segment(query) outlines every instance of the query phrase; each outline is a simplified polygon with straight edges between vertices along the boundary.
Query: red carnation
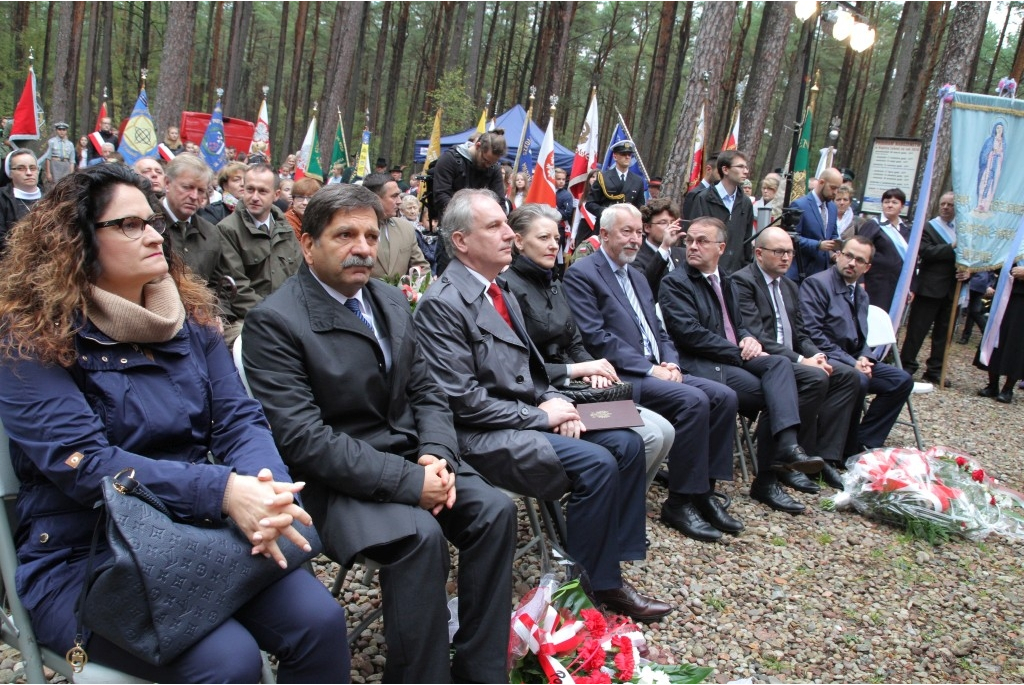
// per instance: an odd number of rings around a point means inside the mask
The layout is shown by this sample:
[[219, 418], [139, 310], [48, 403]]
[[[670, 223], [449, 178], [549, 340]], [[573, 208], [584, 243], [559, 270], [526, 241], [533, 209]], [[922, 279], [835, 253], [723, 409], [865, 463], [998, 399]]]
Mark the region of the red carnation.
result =
[[619, 653], [614, 658], [614, 663], [619, 672], [619, 679], [624, 682], [628, 682], [632, 680], [634, 667], [635, 667], [631, 640], [627, 637], [623, 636], [617, 636], [612, 638], [612, 646], [618, 649]]
[[608, 628], [606, 620], [600, 611], [590, 608], [581, 610], [580, 614], [584, 621], [588, 631], [592, 637], [600, 639], [606, 635]]
[[996, 499], [994, 495], [993, 495], [990, 500], [990, 504], [994, 506], [997, 504]]
[[965, 466], [967, 464], [967, 460], [966, 458], [962, 456], [958, 456], [955, 460], [957, 465], [961, 467]]
[[971, 474], [972, 479], [980, 483], [984, 481], [985, 475], [984, 471], [981, 469], [975, 469]]
[[604, 665], [606, 657], [605, 652], [597, 639], [587, 639], [578, 650], [578, 658], [581, 662], [581, 669], [589, 672], [599, 669]]

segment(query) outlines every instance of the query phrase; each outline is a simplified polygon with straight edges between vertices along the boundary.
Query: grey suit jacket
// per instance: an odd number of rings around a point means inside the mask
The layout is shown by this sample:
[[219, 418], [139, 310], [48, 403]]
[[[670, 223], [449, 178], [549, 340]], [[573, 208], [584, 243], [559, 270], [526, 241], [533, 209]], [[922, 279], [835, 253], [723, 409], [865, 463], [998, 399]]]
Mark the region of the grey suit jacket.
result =
[[432, 283], [417, 307], [415, 318], [418, 338], [432, 376], [448, 399], [454, 417], [462, 457], [493, 484], [519, 493], [547, 499], [557, 499], [569, 488], [569, 481], [554, 449], [542, 433], [550, 431], [547, 414], [537, 406], [548, 399], [561, 396], [549, 383], [541, 355], [529, 340], [516, 298], [505, 288], [504, 299], [515, 329], [509, 327], [486, 298], [484, 286], [457, 260], [453, 260], [440, 278]]
[[414, 534], [413, 514], [422, 492], [423, 470], [415, 461], [424, 453], [444, 458], [457, 472], [460, 468], [456, 436], [447, 402], [430, 376], [416, 342], [415, 329], [405, 297], [397, 289], [372, 279], [363, 289], [377, 324], [387, 331], [391, 349], [392, 369], [385, 370], [383, 353], [377, 339], [356, 316], [325, 292], [304, 263], [299, 272], [247, 315], [243, 333], [243, 363], [252, 392], [263, 405], [279, 449], [294, 478], [308, 482], [302, 496], [330, 556], [345, 565], [361, 550]]
[[418, 267], [425, 273], [429, 272], [431, 266], [419, 247], [416, 237], [416, 228], [407, 220], [400, 217], [394, 217], [388, 220], [386, 227], [386, 238], [383, 231], [378, 246], [376, 262], [370, 275], [375, 278], [393, 278], [407, 275], [411, 267]]

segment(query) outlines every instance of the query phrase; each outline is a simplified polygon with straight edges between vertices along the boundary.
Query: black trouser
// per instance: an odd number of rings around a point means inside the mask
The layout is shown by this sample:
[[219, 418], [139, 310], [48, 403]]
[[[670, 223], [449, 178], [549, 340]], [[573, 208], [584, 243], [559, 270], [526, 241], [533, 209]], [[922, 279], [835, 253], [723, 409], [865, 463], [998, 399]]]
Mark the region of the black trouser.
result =
[[976, 323], [980, 331], [984, 332], [985, 326], [987, 322], [984, 312], [984, 292], [978, 292], [970, 290], [965, 323], [961, 338], [965, 341], [969, 339], [974, 325]]

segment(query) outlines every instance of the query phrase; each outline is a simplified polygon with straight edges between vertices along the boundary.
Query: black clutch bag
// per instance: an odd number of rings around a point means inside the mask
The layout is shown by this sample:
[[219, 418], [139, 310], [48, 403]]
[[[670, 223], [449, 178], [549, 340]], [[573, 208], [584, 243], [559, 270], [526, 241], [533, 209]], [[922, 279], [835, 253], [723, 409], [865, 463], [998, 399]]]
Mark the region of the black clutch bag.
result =
[[576, 404], [585, 404], [597, 402], [609, 402], [621, 400], [632, 399], [632, 384], [628, 382], [617, 382], [606, 388], [594, 388], [587, 382], [580, 380], [571, 380], [567, 387], [558, 388], [559, 392], [567, 397]]
[[282, 570], [274, 560], [250, 553], [252, 544], [231, 520], [203, 525], [176, 520], [159, 498], [134, 478], [134, 470], [127, 469], [113, 477], [105, 477], [102, 482], [103, 504], [106, 510], [105, 531], [112, 556], [92, 572], [102, 518], [94, 535], [86, 583], [79, 601], [77, 645], [68, 651], [67, 661], [83, 666], [87, 658], [82, 647], [82, 624], [137, 657], [155, 665], [167, 664], [216, 628], [262, 590], [320, 553], [322, 547], [315, 530], [296, 521], [293, 525], [309, 542], [313, 550], [307, 553], [282, 536], [276, 539], [289, 567]]

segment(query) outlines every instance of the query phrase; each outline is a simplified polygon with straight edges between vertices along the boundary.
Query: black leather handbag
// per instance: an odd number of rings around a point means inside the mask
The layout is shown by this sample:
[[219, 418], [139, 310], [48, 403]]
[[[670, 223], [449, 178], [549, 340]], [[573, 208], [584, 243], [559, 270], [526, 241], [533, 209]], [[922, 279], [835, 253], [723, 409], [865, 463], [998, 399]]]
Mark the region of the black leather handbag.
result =
[[82, 625], [137, 657], [155, 665], [165, 665], [219, 626], [255, 595], [321, 552], [321, 543], [314, 529], [297, 522], [293, 524], [313, 548], [307, 553], [282, 536], [276, 540], [287, 561], [287, 570], [262, 555], [250, 555], [252, 545], [232, 521], [200, 525], [175, 519], [161, 500], [134, 478], [134, 470], [127, 469], [113, 477], [104, 477], [102, 487], [106, 535], [112, 556], [93, 572], [91, 568], [96, 554], [101, 519], [93, 539], [85, 585], [78, 606], [78, 636], [66, 659], [74, 666], [76, 658], [83, 667], [87, 657], [82, 647]]
[[607, 402], [632, 399], [632, 384], [628, 382], [617, 382], [606, 388], [593, 388], [588, 382], [580, 380], [571, 380], [567, 387], [558, 388], [559, 392], [567, 397], [576, 404], [582, 404], [600, 402]]

